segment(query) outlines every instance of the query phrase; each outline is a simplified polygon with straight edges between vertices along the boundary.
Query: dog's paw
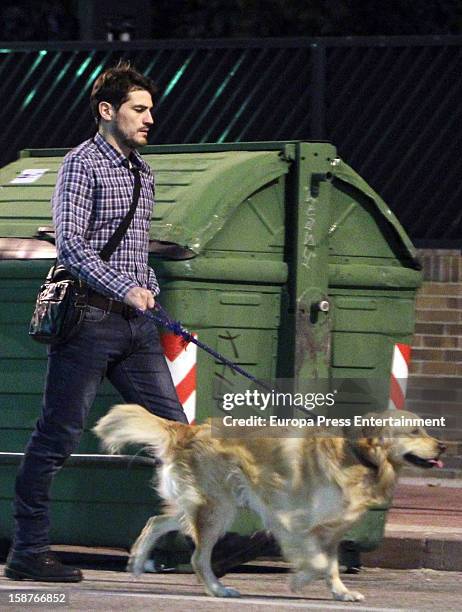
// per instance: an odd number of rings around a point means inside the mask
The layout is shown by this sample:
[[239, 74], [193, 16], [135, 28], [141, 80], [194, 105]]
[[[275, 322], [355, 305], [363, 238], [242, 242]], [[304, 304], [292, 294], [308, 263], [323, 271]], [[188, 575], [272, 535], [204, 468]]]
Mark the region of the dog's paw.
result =
[[131, 572], [134, 576], [138, 577], [142, 574], [144, 570], [144, 566], [145, 562], [144, 559], [131, 555], [128, 562], [127, 567], [127, 572]]
[[335, 600], [342, 601], [363, 601], [364, 599], [364, 595], [363, 595], [359, 592], [346, 590], [348, 591], [336, 593], [333, 594]]
[[289, 580], [289, 587], [292, 592], [296, 593], [300, 592], [303, 588], [313, 580], [313, 575], [310, 573], [305, 571], [302, 571], [292, 574]]
[[289, 585], [290, 591], [296, 593], [300, 591], [304, 585], [304, 584], [300, 577], [296, 574], [295, 574], [290, 577], [289, 581]]
[[219, 587], [215, 587], [209, 591], [209, 594], [216, 597], [233, 598], [240, 597], [241, 595], [239, 591], [235, 589], [221, 585]]

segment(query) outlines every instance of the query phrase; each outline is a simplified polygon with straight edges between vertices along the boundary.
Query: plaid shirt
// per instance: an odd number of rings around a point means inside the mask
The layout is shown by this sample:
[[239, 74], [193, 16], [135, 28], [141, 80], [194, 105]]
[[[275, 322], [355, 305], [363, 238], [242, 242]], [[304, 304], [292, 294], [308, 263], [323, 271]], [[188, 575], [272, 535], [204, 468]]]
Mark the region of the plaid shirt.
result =
[[75, 276], [86, 282], [91, 288], [108, 297], [121, 301], [131, 288], [138, 286], [150, 289], [156, 296], [159, 288], [154, 272], [148, 265], [149, 232], [153, 203], [154, 179], [151, 169], [136, 151], [131, 154], [129, 161], [140, 168], [141, 186], [140, 196], [134, 217], [123, 238], [107, 263], [98, 256], [101, 250], [110, 238], [130, 208], [134, 184], [134, 174], [129, 170], [127, 159], [117, 151], [98, 133], [94, 138], [84, 142], [66, 155], [58, 174], [58, 178], [52, 199], [53, 216], [56, 233], [56, 244], [58, 260]]

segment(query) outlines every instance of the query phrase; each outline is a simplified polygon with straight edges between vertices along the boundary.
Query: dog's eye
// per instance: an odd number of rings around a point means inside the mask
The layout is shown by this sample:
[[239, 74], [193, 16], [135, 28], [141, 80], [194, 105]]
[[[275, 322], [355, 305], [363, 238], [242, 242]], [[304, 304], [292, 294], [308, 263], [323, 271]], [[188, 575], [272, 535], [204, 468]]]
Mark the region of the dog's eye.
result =
[[416, 428], [411, 431], [411, 435], [419, 435], [420, 432], [419, 428]]

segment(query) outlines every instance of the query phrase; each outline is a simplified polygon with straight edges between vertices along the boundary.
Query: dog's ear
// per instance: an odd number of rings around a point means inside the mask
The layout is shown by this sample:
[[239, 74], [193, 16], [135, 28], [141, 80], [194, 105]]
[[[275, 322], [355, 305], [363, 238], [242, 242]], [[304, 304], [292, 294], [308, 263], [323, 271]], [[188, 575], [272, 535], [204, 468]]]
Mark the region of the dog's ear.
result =
[[380, 436], [376, 436], [372, 438], [367, 438], [368, 454], [370, 458], [376, 465], [380, 465], [386, 458], [386, 454], [383, 443], [383, 438]]
[[377, 488], [374, 489], [374, 503], [380, 503], [389, 502], [392, 489], [396, 479], [396, 475], [393, 466], [388, 459], [387, 450], [386, 446], [380, 442], [380, 436], [361, 438], [358, 444], [363, 457], [371, 464], [375, 465], [376, 482]]
[[362, 446], [363, 450], [370, 452], [368, 453], [374, 452], [376, 448], [380, 445], [380, 438], [377, 436], [364, 436]]
[[361, 437], [355, 440], [355, 446], [360, 455], [375, 464], [374, 458], [378, 440], [372, 437]]
[[383, 445], [377, 436], [373, 437], [369, 436], [370, 437], [364, 437], [357, 439], [355, 444], [357, 451], [362, 458], [374, 465], [378, 467], [386, 460], [386, 453]]

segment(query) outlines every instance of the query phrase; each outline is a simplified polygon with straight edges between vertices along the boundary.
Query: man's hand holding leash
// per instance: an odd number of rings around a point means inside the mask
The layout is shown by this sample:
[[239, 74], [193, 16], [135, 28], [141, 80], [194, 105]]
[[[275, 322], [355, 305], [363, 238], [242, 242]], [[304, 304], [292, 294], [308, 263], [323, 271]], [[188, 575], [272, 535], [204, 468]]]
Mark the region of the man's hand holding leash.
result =
[[124, 303], [136, 309], [143, 311], [149, 310], [154, 308], [155, 304], [154, 296], [151, 291], [145, 288], [141, 287], [134, 287], [128, 291], [124, 299]]

